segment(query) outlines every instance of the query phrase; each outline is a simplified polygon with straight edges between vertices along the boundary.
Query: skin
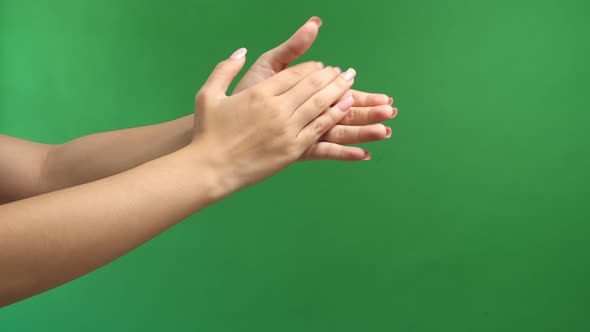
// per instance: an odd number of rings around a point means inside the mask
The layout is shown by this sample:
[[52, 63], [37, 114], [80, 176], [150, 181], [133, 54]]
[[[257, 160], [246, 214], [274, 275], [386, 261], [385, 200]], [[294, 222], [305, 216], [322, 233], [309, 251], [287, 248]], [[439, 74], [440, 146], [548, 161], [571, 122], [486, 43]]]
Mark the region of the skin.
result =
[[[166, 155], [187, 146], [194, 134], [193, 129], [194, 118], [192, 114], [175, 120], [154, 125], [100, 133], [84, 136], [62, 144], [54, 145], [43, 144], [0, 135], [0, 184], [5, 184], [0, 187], [0, 204], [17, 200], [98, 180], [130, 169], [149, 161]], [[397, 109], [390, 106], [393, 100], [385, 94], [364, 92], [352, 90], [354, 101], [351, 111], [335, 126], [329, 129], [317, 143], [300, 156], [299, 161], [328, 159], [332, 160], [355, 161], [370, 158], [370, 153], [361, 148], [345, 145], [381, 140], [391, 135], [391, 129], [378, 122], [393, 118], [397, 113]], [[312, 17], [285, 42], [260, 56], [236, 86], [234, 94], [244, 90], [279, 73], [311, 47], [316, 38], [322, 23], [318, 17]]]
[[[348, 161], [356, 161], [371, 157], [369, 152], [357, 147], [348, 147], [343, 144], [354, 144], [381, 140], [391, 136], [391, 129], [379, 123], [397, 116], [398, 109], [391, 106], [394, 99], [384, 94], [364, 92], [352, 89], [354, 103], [350, 113], [323, 136], [318, 143], [302, 156], [302, 160], [315, 160], [326, 159]], [[283, 70], [290, 64], [310, 49], [318, 34], [323, 21], [319, 17], [313, 16], [285, 42], [261, 55], [237, 85], [234, 92], [250, 86], [262, 80], [269, 78]]]
[[[245, 57], [234, 57], [219, 63], [196, 97], [194, 114], [167, 123], [90, 135], [59, 145], [48, 145], [0, 135], [0, 205], [0, 230], [0, 308], [65, 283], [112, 261], [196, 212], [237, 191], [266, 179], [294, 162], [317, 159], [362, 160], [370, 156], [364, 149], [343, 145], [382, 139], [392, 134], [389, 128], [376, 123], [395, 116], [398, 111], [391, 107], [392, 99], [382, 94], [371, 94], [350, 89], [354, 79], [346, 79], [339, 69], [311, 61], [286, 68], [288, 64], [305, 52], [315, 40], [321, 21], [314, 17], [285, 42], [261, 56], [240, 81], [230, 97], [225, 94], [229, 85], [244, 65]], [[353, 78], [355, 71], [347, 71]]]
[[328, 131], [346, 116], [354, 102], [349, 91], [354, 79], [332, 67], [326, 67], [316, 62], [308, 62], [291, 67], [268, 79], [229, 97], [224, 93], [244, 65], [246, 58], [234, 55], [217, 66], [196, 96], [194, 125], [195, 133], [187, 146], [169, 154], [107, 178], [9, 203], [0, 206], [0, 307], [7, 305], [57, 286], [89, 272], [119, 257], [194, 213], [239, 190], [264, 180], [296, 161]]

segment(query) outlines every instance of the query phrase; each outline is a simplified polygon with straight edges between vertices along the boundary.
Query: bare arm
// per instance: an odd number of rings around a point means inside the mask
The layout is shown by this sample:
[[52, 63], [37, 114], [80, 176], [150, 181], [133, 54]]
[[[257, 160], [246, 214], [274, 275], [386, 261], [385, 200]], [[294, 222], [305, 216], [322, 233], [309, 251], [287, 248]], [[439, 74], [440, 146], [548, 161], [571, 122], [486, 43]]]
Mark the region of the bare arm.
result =
[[151, 160], [167, 155], [188, 145], [193, 135], [193, 116], [191, 115], [176, 120], [153, 125], [94, 134], [75, 139], [63, 144], [54, 146], [49, 150], [41, 173], [40, 184], [41, 193], [62, 189], [104, 178], [128, 170]]
[[221, 174], [207, 161], [197, 159], [209, 154], [191, 145], [176, 152], [114, 176], [82, 185], [6, 204], [0, 206], [0, 307], [4, 306], [67, 282], [93, 270], [117, 258], [197, 211], [220, 199], [228, 193], [220, 184]]
[[[41, 144], [0, 135], [0, 204], [13, 201], [107, 177], [124, 171], [151, 160], [175, 151], [187, 145], [192, 135], [193, 114], [176, 120], [154, 125], [107, 132], [85, 136], [60, 145]], [[378, 123], [397, 115], [397, 109], [391, 107], [392, 99], [382, 94], [353, 91], [355, 102], [351, 111], [340, 123], [329, 130], [314, 147], [301, 156], [300, 160], [328, 159], [353, 161], [369, 158], [370, 154], [359, 147], [352, 147], [343, 145], [380, 140], [391, 135], [391, 129]], [[257, 60], [237, 85], [234, 93], [239, 92], [275, 75], [308, 50], [316, 38], [321, 21], [318, 17], [313, 17], [285, 42], [267, 52]]]
[[[354, 69], [341, 74], [333, 68], [310, 62], [295, 66], [252, 88], [230, 97], [225, 96], [228, 87], [245, 63], [245, 49], [239, 49], [229, 59], [219, 63], [196, 97], [195, 135], [188, 146], [170, 154], [110, 177], [0, 206], [0, 307], [57, 286], [91, 271], [117, 258], [199, 210], [236, 191], [266, 179], [294, 162], [317, 142], [322, 135], [342, 119], [354, 102], [349, 91], [354, 79]], [[346, 96], [333, 107], [324, 108], [342, 97]]]
[[153, 125], [94, 134], [78, 138], [63, 144], [53, 145], [32, 142], [0, 134], [0, 196], [0, 204], [10, 202], [104, 178], [124, 171], [173, 152], [187, 145], [192, 138], [194, 117], [190, 115], [173, 121]]
[[51, 145], [36, 143], [0, 134], [0, 204], [32, 196], [39, 193], [39, 184], [41, 176], [41, 169], [47, 154], [51, 147]]

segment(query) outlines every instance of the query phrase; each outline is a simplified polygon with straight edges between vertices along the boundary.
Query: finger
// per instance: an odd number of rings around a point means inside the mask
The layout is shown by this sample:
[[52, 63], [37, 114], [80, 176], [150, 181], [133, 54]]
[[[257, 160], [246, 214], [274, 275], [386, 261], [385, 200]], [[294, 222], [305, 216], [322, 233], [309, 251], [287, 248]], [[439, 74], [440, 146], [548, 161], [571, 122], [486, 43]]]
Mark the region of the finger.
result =
[[[332, 107], [343, 100], [343, 98], [348, 97], [348, 95], [344, 95], [342, 96], [332, 104], [329, 106]], [[341, 70], [340, 67], [335, 67], [335, 68], [339, 74], [340, 72], [341, 74]]]
[[288, 68], [276, 74], [262, 82], [260, 84], [268, 92], [275, 96], [280, 95], [292, 88], [312, 73], [320, 71], [324, 67], [321, 62], [310, 61], [301, 63]]
[[366, 125], [381, 122], [392, 118], [396, 116], [398, 111], [397, 108], [393, 108], [388, 105], [380, 105], [382, 106], [364, 107], [352, 107], [351, 109], [339, 124], [346, 125], [354, 125], [352, 126]]
[[[330, 85], [337, 77], [339, 73], [334, 67], [326, 66], [326, 67], [310, 74], [286, 91], [280, 96], [284, 101], [286, 106], [294, 110], [295, 110], [305, 103], [319, 91]], [[324, 106], [324, 110], [337, 99], [337, 97]], [[282, 74], [280, 73], [276, 75]]]
[[370, 153], [359, 147], [347, 146], [342, 145], [329, 142], [318, 142], [305, 151], [303, 155], [299, 159], [300, 161], [321, 160], [357, 161], [361, 160], [365, 160], [365, 158], [370, 158]]
[[279, 72], [285, 68], [290, 63], [302, 55], [311, 47], [317, 36], [322, 22], [320, 18], [316, 16], [311, 18], [302, 26], [287, 40], [278, 46], [268, 51], [260, 57], [260, 61], [263, 61], [277, 72]]
[[299, 132], [296, 138], [301, 138], [301, 143], [305, 146], [309, 146], [318, 141], [320, 137], [339, 122], [346, 114], [354, 102], [352, 96], [349, 92], [349, 96], [335, 106], [330, 108], [314, 119]]
[[353, 144], [369, 142], [381, 140], [391, 134], [391, 128], [387, 127], [382, 124], [372, 124], [374, 125], [358, 126], [353, 126], [337, 125], [328, 130], [319, 140], [340, 144]]
[[[354, 81], [354, 77], [356, 73], [351, 67], [346, 72], [336, 76], [328, 85], [318, 91], [318, 87], [324, 84], [323, 82], [324, 78], [317, 78], [317, 83], [310, 79], [308, 82], [303, 81], [285, 94], [296, 93], [292, 98], [298, 101], [302, 98], [310, 94], [315, 90], [317, 92], [307, 98], [302, 105], [295, 110], [292, 117], [297, 124], [302, 127], [311, 122], [323, 112], [330, 108], [330, 105], [343, 96], [350, 88]], [[326, 78], [334, 74], [325, 74]], [[338, 102], [342, 103], [343, 101]]]
[[384, 94], [376, 93], [369, 93], [361, 91], [356, 90], [352, 90], [353, 94], [353, 98], [355, 99], [355, 107], [366, 107], [384, 105], [392, 105], [394, 99]]
[[231, 55], [230, 58], [218, 63], [213, 71], [208, 78], [206, 82], [200, 90], [206, 91], [210, 94], [215, 95], [225, 95], [231, 83], [243, 67], [245, 63], [245, 56], [247, 52], [247, 48], [240, 48]]

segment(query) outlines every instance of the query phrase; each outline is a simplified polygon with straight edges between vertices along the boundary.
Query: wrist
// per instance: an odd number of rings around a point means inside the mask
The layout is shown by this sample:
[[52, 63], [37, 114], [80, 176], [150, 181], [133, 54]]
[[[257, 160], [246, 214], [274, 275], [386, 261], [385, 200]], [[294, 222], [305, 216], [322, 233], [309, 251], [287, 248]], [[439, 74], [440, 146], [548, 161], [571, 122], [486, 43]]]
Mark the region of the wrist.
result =
[[180, 147], [185, 147], [190, 144], [194, 135], [194, 113], [174, 120], [177, 125], [176, 131], [180, 134], [181, 139], [181, 143]]
[[187, 159], [187, 164], [198, 170], [199, 177], [204, 181], [209, 197], [214, 200], [220, 200], [230, 195], [240, 189], [239, 182], [234, 173], [228, 158], [218, 153], [204, 142], [198, 141], [194, 141], [178, 152], [184, 156], [182, 157]]

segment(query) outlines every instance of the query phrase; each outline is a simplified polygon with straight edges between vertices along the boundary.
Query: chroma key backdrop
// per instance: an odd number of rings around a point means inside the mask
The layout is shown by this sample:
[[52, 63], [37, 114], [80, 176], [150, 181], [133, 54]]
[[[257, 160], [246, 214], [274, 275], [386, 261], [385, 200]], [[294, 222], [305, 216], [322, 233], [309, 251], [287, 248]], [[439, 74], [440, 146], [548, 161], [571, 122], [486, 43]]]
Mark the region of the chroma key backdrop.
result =
[[360, 145], [373, 153], [370, 161], [353, 162], [317, 161], [294, 164], [279, 174], [207, 208], [116, 261], [80, 279], [0, 310], [0, 331], [188, 331], [357, 332], [590, 331], [590, 98], [590, 19], [590, 5], [584, 1], [458, 1], [308, 1], [138, 1], [0, 0], [0, 133], [36, 141], [58, 144], [86, 134], [163, 122], [192, 113], [195, 94], [217, 62], [241, 47], [248, 47], [247, 68], [263, 53], [284, 41], [314, 14], [324, 19], [314, 46], [298, 61], [317, 60], [336, 67], [357, 69], [354, 89], [392, 94], [400, 115], [386, 122], [393, 130], [392, 138]]

